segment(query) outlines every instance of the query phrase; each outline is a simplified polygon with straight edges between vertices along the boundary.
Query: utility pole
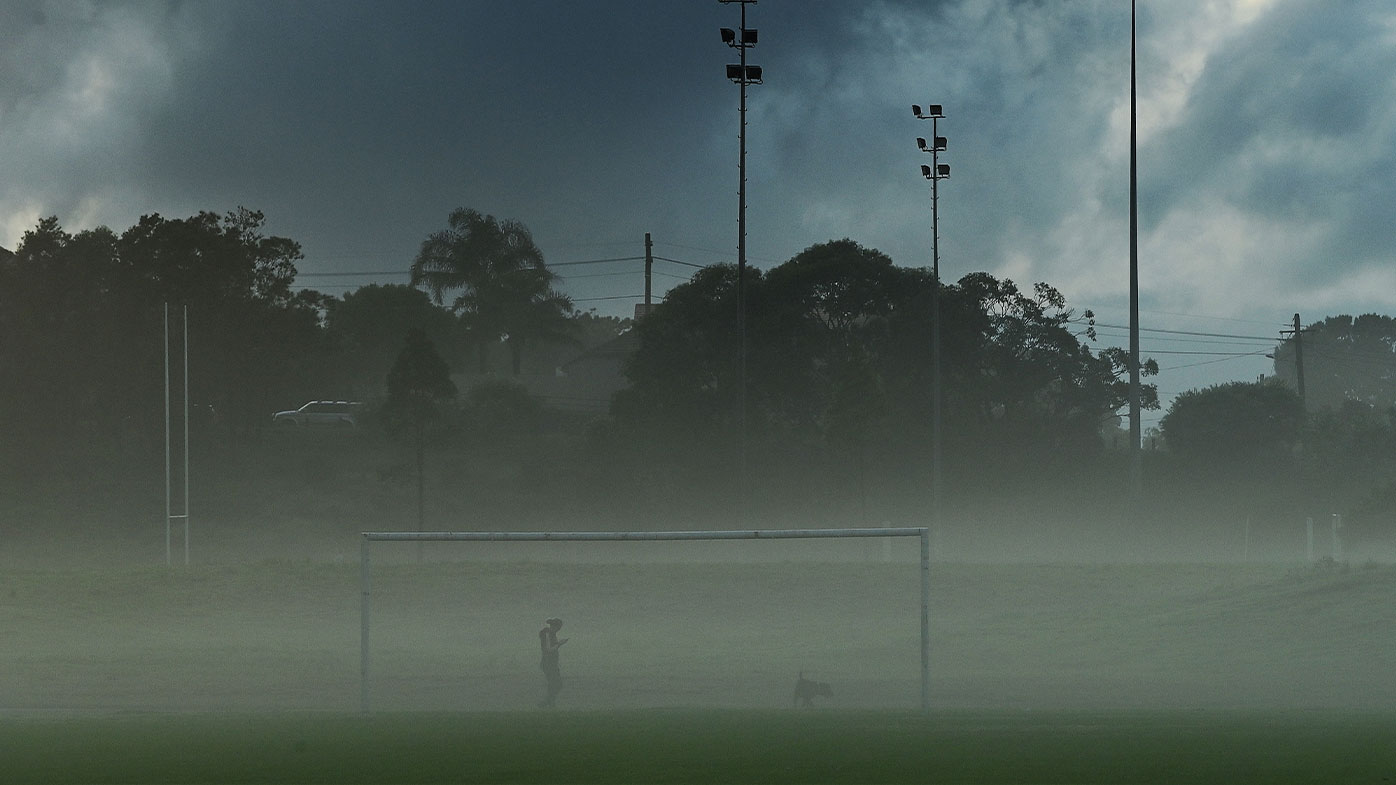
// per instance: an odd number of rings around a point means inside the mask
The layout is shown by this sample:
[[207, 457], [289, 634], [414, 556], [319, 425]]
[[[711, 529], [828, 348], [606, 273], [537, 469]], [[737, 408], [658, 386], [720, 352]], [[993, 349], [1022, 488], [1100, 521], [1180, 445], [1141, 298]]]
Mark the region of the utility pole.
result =
[[1292, 333], [1294, 344], [1296, 371], [1296, 383], [1298, 395], [1302, 403], [1306, 402], [1304, 369], [1302, 347], [1302, 335], [1300, 314], [1295, 313], [1293, 317], [1293, 326], [1292, 331], [1281, 331]]
[[652, 251], [652, 241], [650, 232], [645, 232], [645, 261], [644, 292], [644, 312], [646, 316], [651, 308], [652, 276], [652, 264], [653, 260]]

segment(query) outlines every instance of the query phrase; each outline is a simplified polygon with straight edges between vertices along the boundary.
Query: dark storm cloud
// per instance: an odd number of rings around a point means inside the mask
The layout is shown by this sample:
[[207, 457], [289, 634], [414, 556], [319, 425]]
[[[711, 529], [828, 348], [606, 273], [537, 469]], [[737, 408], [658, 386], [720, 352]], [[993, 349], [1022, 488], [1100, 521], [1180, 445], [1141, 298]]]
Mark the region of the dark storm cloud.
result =
[[[7, 166], [0, 192], [0, 244], [10, 244], [41, 215], [56, 214], [71, 229], [103, 222], [122, 229], [144, 212], [175, 214], [245, 205], [267, 211], [270, 229], [305, 243], [303, 271], [405, 269], [420, 241], [458, 205], [528, 223], [551, 261], [639, 252], [645, 231], [692, 262], [730, 261], [736, 246], [737, 89], [721, 75], [738, 54], [720, 43], [716, 28], [738, 26], [739, 8], [709, 0], [625, 4], [605, 2], [351, 2], [89, 3], [49, 1], [1, 5], [0, 152]], [[944, 103], [953, 177], [941, 186], [942, 268], [950, 278], [975, 270], [1056, 284], [1080, 307], [1114, 308], [1126, 292], [1128, 151], [1128, 6], [1106, 0], [819, 3], [767, 0], [747, 9], [761, 37], [750, 59], [765, 68], [765, 83], [750, 88], [748, 249], [758, 265], [776, 264], [811, 244], [849, 235], [909, 266], [929, 263], [929, 185], [919, 178], [914, 138], [931, 130], [910, 116], [910, 103]], [[1396, 278], [1383, 269], [1394, 248], [1385, 208], [1394, 198], [1396, 28], [1386, 4], [1372, 0], [1335, 5], [1314, 0], [1237, 0], [1231, 3], [1140, 3], [1141, 272], [1145, 302], [1162, 311], [1269, 318], [1295, 309], [1396, 308]], [[638, 279], [573, 279], [574, 295], [634, 295]]]
[[[696, 146], [684, 138], [701, 132], [710, 114], [699, 107], [721, 98], [722, 82], [711, 78], [712, 52], [673, 48], [675, 37], [687, 37], [710, 13], [598, 14], [594, 5], [538, 3], [503, 4], [419, 3], [400, 7], [371, 3], [225, 5], [219, 38], [196, 66], [178, 75], [173, 99], [149, 123], [145, 162], [166, 193], [208, 194], [210, 182], [226, 201], [251, 201], [269, 211], [281, 225], [308, 226], [336, 215], [345, 227], [381, 226], [377, 238], [314, 232], [307, 243], [335, 255], [358, 244], [400, 256], [392, 261], [405, 267], [417, 242], [459, 204], [521, 219], [547, 238], [606, 232], [606, 212], [634, 211], [646, 202], [676, 200], [674, 172], [700, 168], [689, 161]], [[412, 230], [394, 237], [404, 223]]]
[[1149, 162], [1146, 194], [1150, 227], [1158, 228], [1173, 215], [1222, 204], [1252, 218], [1251, 230], [1292, 237], [1293, 242], [1261, 257], [1218, 259], [1221, 263], [1247, 267], [1262, 288], [1288, 289], [1297, 310], [1305, 291], [1343, 289], [1345, 277], [1360, 277], [1374, 265], [1387, 265], [1396, 247], [1382, 226], [1388, 223], [1396, 164], [1396, 129], [1391, 108], [1396, 97], [1396, 49], [1393, 45], [1390, 7], [1383, 3], [1281, 2], [1211, 53], [1174, 125], [1140, 153]]

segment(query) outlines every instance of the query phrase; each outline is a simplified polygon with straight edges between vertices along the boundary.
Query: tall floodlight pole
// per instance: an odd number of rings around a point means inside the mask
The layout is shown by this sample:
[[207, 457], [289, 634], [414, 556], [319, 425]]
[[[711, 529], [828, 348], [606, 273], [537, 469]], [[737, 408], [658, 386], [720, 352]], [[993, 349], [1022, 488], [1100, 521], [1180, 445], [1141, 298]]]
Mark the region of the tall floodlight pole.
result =
[[190, 561], [190, 515], [189, 478], [189, 432], [190, 418], [189, 395], [189, 371], [188, 366], [189, 356], [188, 315], [187, 303], [182, 309], [183, 335], [183, 358], [182, 362], [183, 380], [183, 483], [184, 563], [187, 568]]
[[1137, 161], [1136, 64], [1136, 42], [1135, 1], [1131, 0], [1131, 86], [1130, 163], [1130, 352], [1129, 360], [1130, 380], [1130, 485], [1132, 509], [1137, 509], [1142, 489], [1140, 358], [1139, 338], [1140, 330], [1139, 304], [1138, 254]]
[[739, 418], [740, 440], [739, 480], [742, 508], [745, 511], [747, 464], [747, 351], [745, 285], [746, 253], [746, 89], [749, 84], [760, 84], [762, 80], [761, 66], [747, 65], [746, 50], [755, 45], [758, 39], [757, 29], [746, 28], [746, 7], [758, 0], [718, 0], [722, 4], [737, 3], [741, 6], [740, 29], [720, 28], [722, 41], [739, 52], [739, 63], [726, 65], [726, 77], [740, 86], [739, 117], [739, 178], [737, 288], [738, 294], [739, 368]]
[[168, 303], [166, 302], [163, 309], [163, 349], [164, 369], [165, 449], [166, 521], [165, 530], [166, 564], [171, 565], [171, 534], [172, 516], [171, 491], [172, 487], [171, 464], [171, 443], [170, 439], [171, 417], [169, 350], [169, 328]]
[[938, 154], [947, 148], [948, 140], [938, 135], [938, 119], [944, 119], [942, 105], [928, 105], [925, 112], [919, 105], [912, 105], [916, 118], [932, 120], [932, 136], [929, 144], [925, 138], [918, 137], [916, 141], [921, 151], [932, 155], [933, 164], [921, 166], [922, 175], [932, 183], [932, 286], [931, 310], [932, 330], [931, 343], [932, 365], [932, 522], [937, 528], [941, 524], [943, 488], [942, 478], [943, 454], [942, 404], [940, 290], [938, 242], [938, 182], [949, 177], [950, 166], [938, 163]]

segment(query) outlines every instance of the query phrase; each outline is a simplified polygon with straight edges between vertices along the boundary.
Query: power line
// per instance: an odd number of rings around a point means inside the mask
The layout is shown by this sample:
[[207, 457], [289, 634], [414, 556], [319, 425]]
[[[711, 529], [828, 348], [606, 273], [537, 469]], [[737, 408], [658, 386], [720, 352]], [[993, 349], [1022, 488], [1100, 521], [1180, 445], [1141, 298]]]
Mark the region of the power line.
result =
[[643, 299], [644, 294], [624, 296], [626, 295], [581, 298], [575, 298], [572, 302], [585, 302], [611, 300], [634, 299]]
[[710, 265], [704, 265], [678, 260], [668, 258], [664, 257], [654, 256], [652, 258], [657, 261], [663, 261], [682, 265], [702, 269]]
[[[1165, 335], [1150, 335], [1150, 341], [1163, 341], [1169, 344], [1195, 344], [1209, 346], [1244, 346], [1244, 348], [1252, 349], [1256, 348], [1254, 341], [1227, 341], [1223, 339], [1219, 342], [1209, 338], [1169, 338]], [[1096, 338], [1112, 338], [1116, 339], [1124, 337], [1120, 332], [1101, 332]]]
[[[714, 254], [725, 257], [729, 257], [733, 255], [733, 250], [722, 250], [660, 241], [656, 240], [653, 244], [674, 247]], [[745, 256], [749, 260], [754, 260], [778, 264], [782, 263], [782, 261], [774, 258], [758, 256], [753, 256], [749, 253]]]
[[620, 257], [596, 259], [570, 261], [553, 263], [548, 263], [546, 267], [558, 267], [618, 262], [643, 260], [645, 256], [631, 256], [629, 257]]
[[1264, 349], [1253, 353], [1236, 355], [1219, 359], [1202, 361], [1180, 365], [1160, 368], [1160, 372], [1177, 370], [1194, 367], [1213, 364], [1246, 357], [1264, 356]]
[[567, 281], [592, 278], [626, 276], [632, 276], [637, 274], [632, 270], [623, 270], [617, 271], [601, 273], [581, 274], [561, 274], [557, 277]]
[[[1141, 327], [1139, 331], [1169, 334], [1182, 335], [1253, 340], [1260, 340], [1276, 344], [1280, 339], [1274, 337], [1211, 333], [1207, 332], [1175, 330], [1156, 328], [1145, 328]], [[1111, 324], [1095, 323], [1096, 327], [1128, 330], [1129, 326]], [[1079, 319], [1072, 322], [1079, 323]]]
[[1162, 350], [1147, 350], [1147, 354], [1194, 356], [1216, 356], [1233, 357], [1254, 356], [1262, 354], [1263, 351], [1252, 352], [1248, 353], [1204, 351]]
[[342, 272], [297, 272], [296, 278], [342, 277], [369, 276], [410, 275], [410, 270], [395, 270], [393, 271], [364, 271]]
[[[1218, 346], [1238, 346], [1253, 347], [1255, 343], [1236, 340], [1217, 340], [1198, 338], [1157, 336], [1151, 336], [1152, 340], [1176, 343], [1196, 344]], [[1117, 332], [1099, 332], [1096, 337], [1120, 338], [1125, 334]]]

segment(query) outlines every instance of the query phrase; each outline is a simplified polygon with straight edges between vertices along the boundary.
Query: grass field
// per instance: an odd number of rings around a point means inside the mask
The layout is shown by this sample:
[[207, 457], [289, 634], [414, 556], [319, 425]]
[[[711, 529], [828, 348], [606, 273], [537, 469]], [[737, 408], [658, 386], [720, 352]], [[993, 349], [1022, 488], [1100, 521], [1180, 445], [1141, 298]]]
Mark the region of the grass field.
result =
[[1387, 782], [1396, 776], [1396, 716], [1319, 713], [1021, 712], [938, 712], [927, 718], [915, 713], [650, 710], [600, 712], [347, 715], [313, 714], [145, 716], [9, 722], [0, 727], [0, 754], [7, 782], [46, 783], [522, 783], [566, 782], [589, 783], [929, 783], [1228, 783]]
[[[835, 561], [581, 561], [564, 549], [548, 562], [513, 553], [500, 560], [447, 561], [432, 551], [420, 565], [410, 549], [374, 563], [373, 715], [359, 716], [359, 572], [357, 563], [269, 562], [174, 569], [6, 570], [0, 580], [0, 782], [959, 782], [1382, 782], [1396, 777], [1396, 569], [1380, 565], [1330, 570], [1271, 565], [933, 565], [931, 717], [919, 715], [919, 585], [915, 561], [848, 558]], [[541, 713], [535, 633], [544, 615], [567, 618], [562, 708]], [[834, 685], [834, 696], [811, 711], [790, 709], [790, 687], [800, 670]]]

